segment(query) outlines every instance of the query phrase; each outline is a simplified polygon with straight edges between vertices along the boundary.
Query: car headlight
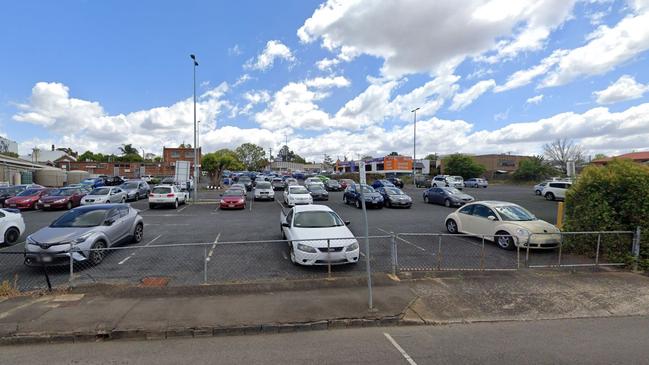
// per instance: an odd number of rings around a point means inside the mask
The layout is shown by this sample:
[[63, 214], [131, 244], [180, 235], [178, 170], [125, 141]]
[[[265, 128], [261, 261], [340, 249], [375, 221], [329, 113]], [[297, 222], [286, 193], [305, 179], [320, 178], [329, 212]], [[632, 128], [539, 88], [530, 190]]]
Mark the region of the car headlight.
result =
[[220, 204], [225, 204], [225, 202], [222, 198], [220, 201]]
[[359, 245], [358, 242], [354, 242], [346, 247], [345, 251], [350, 252], [348, 251], [353, 251], [359, 249]]
[[38, 202], [38, 204], [42, 204], [43, 203], [42, 200], [39, 199]]
[[32, 245], [36, 245], [36, 242], [31, 238], [33, 237], [29, 236], [26, 239], [26, 241], [27, 243]]
[[530, 231], [526, 230], [528, 229], [519, 228], [517, 229], [516, 230], [516, 236], [518, 236], [522, 238], [528, 238], [530, 235]]
[[60, 200], [56, 200], [55, 203], [64, 203], [65, 201], [65, 199], [58, 199]]
[[300, 243], [299, 242], [297, 246], [298, 250], [309, 253], [315, 253], [318, 251], [314, 248]]
[[245, 202], [245, 198], [244, 200], [243, 198], [239, 200], [239, 203], [244, 203]]
[[78, 237], [72, 241], [74, 243], [79, 244], [77, 243], [82, 243], [88, 239], [92, 234], [92, 232], [88, 232]]

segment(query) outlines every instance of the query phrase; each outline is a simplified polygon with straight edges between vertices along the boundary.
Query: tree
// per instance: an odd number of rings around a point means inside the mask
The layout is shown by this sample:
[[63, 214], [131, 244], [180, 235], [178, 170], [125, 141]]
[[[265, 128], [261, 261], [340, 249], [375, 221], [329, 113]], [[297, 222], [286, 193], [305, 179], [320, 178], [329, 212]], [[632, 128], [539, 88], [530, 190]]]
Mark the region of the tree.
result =
[[608, 158], [608, 156], [604, 154], [600, 153], [596, 154], [595, 153], [595, 157], [594, 155], [593, 160], [596, 160]]
[[91, 151], [85, 151], [84, 153], [78, 156], [78, 161], [85, 162], [92, 161], [96, 161], [95, 156]]
[[238, 159], [244, 166], [248, 170], [253, 171], [257, 171], [263, 169], [267, 165], [267, 161], [265, 158], [265, 150], [261, 147], [255, 144], [251, 143], [244, 143], [235, 149], [235, 153]]
[[424, 160], [437, 161], [439, 157], [438, 156], [436, 153], [432, 153], [434, 154], [429, 154], [424, 157]]
[[158, 163], [163, 161], [163, 158], [160, 156], [156, 156], [155, 158], [154, 156], [153, 162], [154, 162]]
[[469, 156], [461, 154], [453, 154], [443, 159], [444, 174], [461, 176], [465, 179], [482, 176], [486, 169], [484, 166], [479, 164]]
[[215, 152], [209, 153], [204, 155], [201, 162], [203, 170], [207, 172], [210, 177], [213, 186], [220, 186], [222, 174], [226, 170], [239, 170], [243, 168], [243, 164], [238, 159], [234, 151], [227, 149], [222, 149]]
[[192, 148], [191, 144], [185, 144], [184, 142], [180, 144], [178, 148]]
[[305, 159], [297, 154], [290, 150], [287, 145], [284, 145], [280, 150], [277, 156], [278, 161], [289, 162], [302, 163], [306, 163]]
[[514, 179], [521, 181], [540, 181], [552, 176], [558, 174], [558, 170], [549, 164], [545, 160], [543, 156], [535, 156], [528, 158], [521, 161], [517, 170], [513, 174]]
[[123, 144], [120, 148], [119, 146], [119, 150], [122, 155], [132, 155], [136, 154], [139, 155], [139, 153], [137, 149], [132, 146], [132, 144]]
[[573, 161], [578, 165], [584, 162], [584, 155], [582, 147], [576, 144], [571, 140], [565, 139], [557, 139], [550, 143], [544, 145], [543, 148], [545, 157], [551, 162], [561, 169], [562, 173], [567, 173], [567, 164], [569, 161]]
[[394, 152], [394, 151], [390, 153], [389, 156], [399, 156], [399, 153], [398, 152]]
[[18, 158], [19, 156], [18, 154], [14, 152], [7, 151], [5, 152], [0, 152], [0, 154], [10, 157]]
[[326, 169], [331, 169], [333, 168], [335, 164], [333, 160], [330, 155], [326, 154], [325, 153], [323, 160], [323, 168]]
[[77, 158], [78, 154], [77, 152], [72, 150], [71, 148], [67, 147], [65, 148], [56, 148], [57, 151], [61, 151], [64, 152], [70, 156]]

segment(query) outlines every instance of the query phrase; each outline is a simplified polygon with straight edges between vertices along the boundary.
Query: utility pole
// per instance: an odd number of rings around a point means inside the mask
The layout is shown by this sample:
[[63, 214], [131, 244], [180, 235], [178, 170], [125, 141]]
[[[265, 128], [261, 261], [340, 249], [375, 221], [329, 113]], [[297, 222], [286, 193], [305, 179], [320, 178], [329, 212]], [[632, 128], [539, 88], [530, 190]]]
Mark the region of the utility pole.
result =
[[196, 107], [196, 66], [199, 65], [194, 54], [190, 54], [193, 64], [193, 104], [194, 134], [194, 173], [193, 202], [196, 203], [197, 199], [197, 190], [199, 178], [198, 173], [198, 165], [197, 130]]
[[415, 176], [416, 172], [415, 168], [416, 154], [416, 112], [421, 109], [418, 107], [410, 111], [414, 113], [413, 132], [413, 157], [412, 166], [413, 186], [415, 183]]

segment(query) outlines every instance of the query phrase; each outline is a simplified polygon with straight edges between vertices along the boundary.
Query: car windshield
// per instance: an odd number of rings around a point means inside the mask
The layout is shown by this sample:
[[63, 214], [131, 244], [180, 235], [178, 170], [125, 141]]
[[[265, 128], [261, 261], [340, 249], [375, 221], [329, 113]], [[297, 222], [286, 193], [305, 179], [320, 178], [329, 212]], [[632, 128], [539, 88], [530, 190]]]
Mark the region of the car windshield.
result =
[[249, 182], [252, 180], [248, 177], [246, 176], [242, 176], [240, 177], [239, 178], [239, 182]]
[[304, 187], [300, 186], [290, 187], [289, 192], [292, 194], [308, 194], [308, 190]]
[[124, 189], [137, 189], [139, 185], [138, 183], [125, 183], [120, 186]]
[[323, 228], [330, 227], [343, 226], [344, 222], [333, 212], [327, 211], [309, 211], [305, 212], [301, 212], [296, 214], [293, 223], [295, 227], [306, 228]]
[[87, 210], [73, 210], [66, 213], [52, 223], [50, 227], [56, 228], [79, 227], [89, 227], [98, 226], [102, 224], [106, 215], [106, 209], [99, 209]]
[[449, 194], [454, 195], [458, 195], [462, 193], [462, 192], [455, 188], [447, 188], [445, 189]]
[[88, 195], [108, 195], [110, 191], [110, 189], [108, 188], [99, 188], [92, 190], [90, 194]]
[[523, 208], [519, 206], [513, 205], [509, 205], [505, 206], [498, 206], [494, 207], [504, 221], [531, 221], [537, 219], [532, 213]]
[[19, 196], [31, 196], [35, 195], [39, 193], [40, 189], [28, 189], [16, 195]]
[[264, 182], [257, 182], [256, 187], [258, 189], [270, 189], [271, 187], [271, 183], [263, 181]]
[[50, 191], [48, 195], [53, 196], [70, 196], [74, 194], [74, 190], [72, 189], [57, 189]]
[[95, 181], [96, 180], [92, 178], [88, 178], [83, 180], [82, 179], [82, 183], [94, 183]]
[[243, 194], [242, 190], [228, 190], [223, 193], [223, 196], [242, 196]]
[[324, 191], [323, 187], [321, 185], [317, 184], [311, 184], [313, 185], [309, 185], [308, 189], [312, 191]]
[[461, 181], [464, 179], [460, 176], [451, 176], [447, 179], [454, 181]]
[[401, 195], [405, 194], [398, 188], [395, 188], [387, 187], [389, 188], [385, 188], [385, 190], [388, 195]]
[[373, 188], [370, 186], [366, 185], [362, 185], [363, 189], [363, 192], [366, 193], [371, 193], [375, 192], [374, 188]]

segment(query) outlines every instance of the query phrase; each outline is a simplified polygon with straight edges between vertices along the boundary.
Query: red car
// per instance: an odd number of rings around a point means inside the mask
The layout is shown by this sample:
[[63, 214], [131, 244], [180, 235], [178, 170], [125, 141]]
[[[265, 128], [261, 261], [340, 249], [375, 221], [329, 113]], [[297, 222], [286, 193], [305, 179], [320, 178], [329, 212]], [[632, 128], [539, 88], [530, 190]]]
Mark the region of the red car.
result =
[[222, 196], [219, 207], [222, 209], [245, 209], [246, 196], [244, 190], [233, 189], [232, 190], [228, 190], [221, 194]]
[[43, 189], [39, 188], [37, 189], [28, 189], [18, 194], [14, 197], [10, 198], [5, 201], [5, 206], [10, 208], [25, 209], [37, 209], [38, 200], [47, 195], [50, 189]]
[[44, 210], [51, 209], [71, 209], [80, 205], [81, 200], [87, 193], [79, 188], [62, 188], [60, 189], [52, 189], [47, 196], [43, 196], [38, 202], [38, 207]]
[[353, 180], [349, 179], [341, 179], [337, 181], [339, 181], [340, 185], [343, 190], [347, 188], [347, 186], [355, 184], [355, 183]]

